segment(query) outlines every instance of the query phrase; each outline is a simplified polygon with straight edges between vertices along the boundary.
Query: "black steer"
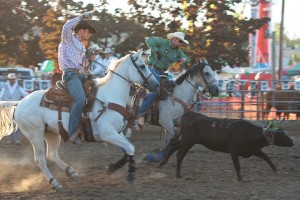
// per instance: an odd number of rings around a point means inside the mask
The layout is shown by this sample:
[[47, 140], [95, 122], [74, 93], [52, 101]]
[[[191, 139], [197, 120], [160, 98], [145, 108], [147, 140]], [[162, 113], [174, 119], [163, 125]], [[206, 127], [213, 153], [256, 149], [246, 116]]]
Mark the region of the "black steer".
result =
[[[287, 136], [282, 128], [278, 128], [279, 123], [274, 121], [266, 127], [263, 127], [245, 120], [239, 119], [223, 119], [208, 117], [202, 114], [193, 112], [187, 112], [182, 118], [180, 132], [177, 137], [173, 139], [167, 147], [168, 152], [164, 160], [161, 161], [160, 166], [166, 164], [171, 155], [177, 150], [179, 149], [177, 156], [177, 162], [176, 177], [181, 178], [180, 170], [182, 161], [189, 149], [193, 147], [196, 144], [201, 144], [211, 150], [230, 153], [237, 173], [238, 182], [242, 180], [240, 172], [239, 156], [246, 158], [254, 155], [266, 161], [271, 167], [274, 172], [277, 171], [275, 166], [270, 159], [261, 149], [270, 144], [287, 147], [293, 147], [293, 141]], [[181, 136], [181, 140], [178, 140], [179, 136]]]

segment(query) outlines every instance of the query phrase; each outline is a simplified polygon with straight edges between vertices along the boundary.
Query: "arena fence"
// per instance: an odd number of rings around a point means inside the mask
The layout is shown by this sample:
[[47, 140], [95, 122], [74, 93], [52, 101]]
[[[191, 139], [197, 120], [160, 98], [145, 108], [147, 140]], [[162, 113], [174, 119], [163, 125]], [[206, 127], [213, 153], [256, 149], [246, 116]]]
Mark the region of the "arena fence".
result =
[[[300, 81], [284, 81], [280, 82], [276, 81], [251, 81], [223, 80], [219, 80], [219, 85], [221, 89], [220, 96], [209, 100], [201, 99], [195, 103], [193, 110], [210, 116], [224, 118], [239, 118], [253, 120], [270, 120], [275, 118], [284, 117], [289, 120], [297, 120], [298, 116], [300, 117]], [[52, 84], [52, 76], [48, 75], [44, 76], [21, 77], [19, 84], [24, 87], [24, 89], [30, 92], [41, 89], [48, 89]], [[5, 77], [0, 77], [0, 91], [5, 81]], [[283, 89], [278, 90], [274, 89], [278, 84], [282, 86]], [[276, 115], [277, 112], [280, 116]]]
[[[224, 118], [239, 118], [253, 120], [270, 120], [276, 118], [278, 119], [283, 117], [288, 120], [297, 120], [298, 116], [300, 116], [300, 90], [294, 88], [294, 84], [292, 83], [286, 87], [288, 89], [271, 89], [267, 88], [262, 90], [261, 87], [249, 88], [247, 91], [245, 88], [245, 84], [240, 87], [223, 88], [221, 91], [221, 95], [210, 100], [204, 100], [202, 99], [198, 100], [193, 108], [194, 111], [203, 113], [209, 116]], [[257, 86], [261, 86], [258, 83]]]

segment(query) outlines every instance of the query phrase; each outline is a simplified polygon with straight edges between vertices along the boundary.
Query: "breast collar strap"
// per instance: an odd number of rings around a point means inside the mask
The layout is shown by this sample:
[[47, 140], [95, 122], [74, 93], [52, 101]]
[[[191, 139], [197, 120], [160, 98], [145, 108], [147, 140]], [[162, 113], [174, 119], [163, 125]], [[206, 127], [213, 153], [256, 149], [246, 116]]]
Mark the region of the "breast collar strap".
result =
[[94, 99], [99, 102], [101, 105], [103, 109], [99, 110], [98, 113], [99, 113], [97, 117], [95, 119], [96, 122], [104, 112], [108, 108], [117, 112], [121, 114], [125, 119], [126, 120], [127, 120], [131, 117], [131, 113], [125, 108], [122, 106], [118, 104], [109, 102], [110, 103], [106, 103], [97, 98]]

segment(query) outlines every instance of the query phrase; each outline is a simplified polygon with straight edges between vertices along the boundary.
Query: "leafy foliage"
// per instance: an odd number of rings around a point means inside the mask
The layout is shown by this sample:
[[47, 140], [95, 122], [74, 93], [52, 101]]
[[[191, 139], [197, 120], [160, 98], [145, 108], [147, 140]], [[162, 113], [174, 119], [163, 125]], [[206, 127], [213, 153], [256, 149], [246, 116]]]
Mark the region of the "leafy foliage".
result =
[[141, 47], [146, 48], [144, 41], [147, 36], [154, 35], [164, 37], [170, 32], [179, 31], [185, 32], [190, 45], [184, 47], [185, 52], [190, 56], [192, 60], [201, 57], [206, 57], [214, 69], [217, 69], [225, 63], [232, 65], [247, 65], [248, 59], [248, 53], [247, 49], [248, 41], [248, 34], [253, 33], [268, 22], [268, 18], [258, 19], [243, 19], [235, 13], [232, 6], [242, 1], [240, 0], [169, 0], [165, 1], [151, 0], [127, 0], [130, 7], [130, 12], [126, 13], [120, 9], [115, 10], [112, 14], [109, 10], [109, 6], [106, 0], [99, 0], [97, 4], [93, 5], [89, 4], [85, 5], [81, 2], [73, 0], [11, 0], [2, 2], [0, 9], [0, 65], [17, 64], [22, 64], [26, 66], [34, 65], [46, 58], [54, 60], [57, 67], [57, 51], [60, 40], [61, 29], [66, 20], [79, 15], [86, 11], [95, 10], [94, 15], [91, 21], [98, 33], [92, 37], [91, 41], [96, 42], [101, 48], [111, 47], [117, 52], [123, 55], [132, 50], [136, 50]]
[[[238, 17], [233, 9], [233, 5], [242, 1], [238, 0], [168, 0], [169, 6], [164, 9], [163, 4], [155, 0], [144, 0], [132, 1], [128, 1], [132, 6], [132, 11], [140, 21], [140, 23], [146, 23], [150, 30], [153, 30], [153, 34], [164, 36], [168, 32], [181, 31], [185, 32], [190, 43], [189, 47], [186, 47], [186, 52], [193, 60], [205, 56], [213, 68], [217, 69], [226, 63], [230, 65], [247, 65], [248, 61], [248, 53], [247, 49], [249, 32], [254, 34], [256, 30], [265, 25], [269, 20], [268, 18], [258, 19], [242, 19]], [[158, 12], [157, 17], [153, 17], [152, 12]], [[181, 28], [187, 24], [187, 28]]]

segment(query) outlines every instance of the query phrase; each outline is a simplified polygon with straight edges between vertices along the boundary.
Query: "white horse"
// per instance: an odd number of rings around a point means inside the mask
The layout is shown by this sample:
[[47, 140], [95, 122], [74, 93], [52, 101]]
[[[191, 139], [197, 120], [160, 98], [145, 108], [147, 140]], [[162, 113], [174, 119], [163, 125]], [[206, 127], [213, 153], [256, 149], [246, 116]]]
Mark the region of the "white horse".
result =
[[[96, 101], [89, 115], [92, 122], [93, 131], [93, 135], [96, 141], [105, 141], [122, 148], [124, 155], [120, 160], [113, 164], [110, 164], [108, 170], [113, 172], [120, 168], [129, 161], [129, 172], [127, 178], [130, 182], [135, 179], [135, 163], [134, 158], [135, 148], [122, 133], [123, 128], [126, 122], [122, 114], [107, 107], [98, 120], [96, 120], [99, 115], [99, 111], [105, 109], [98, 99], [106, 103], [115, 103], [125, 108], [127, 102], [130, 86], [132, 82], [142, 84], [146, 84], [148, 89], [155, 91], [159, 88], [159, 84], [146, 65], [141, 57], [141, 50], [140, 52], [125, 56], [110, 66], [108, 74], [103, 78], [96, 79], [96, 84], [98, 88], [96, 96]], [[68, 164], [63, 161], [59, 158], [58, 151], [61, 141], [61, 136], [59, 135], [57, 121], [58, 123], [57, 112], [39, 105], [46, 91], [40, 90], [32, 93], [19, 102], [0, 102], [0, 139], [12, 131], [13, 127], [13, 116], [16, 123], [24, 135], [29, 139], [33, 146], [34, 152], [34, 160], [44, 174], [47, 180], [55, 191], [65, 191], [62, 185], [56, 180], [47, 167], [45, 153], [48, 160], [52, 161], [60, 168], [66, 172], [67, 176], [75, 180], [80, 179], [75, 170]], [[62, 121], [64, 128], [68, 127], [69, 117], [69, 112], [62, 112]], [[44, 139], [47, 144], [47, 153], [45, 149]]]
[[[213, 97], [218, 96], [220, 90], [214, 72], [208, 64], [206, 60], [198, 60], [198, 63], [194, 65], [190, 68], [183, 74], [175, 80], [176, 85], [174, 89], [172, 94], [165, 100], [159, 102], [159, 122], [162, 127], [166, 130], [166, 140], [167, 144], [174, 136], [175, 134], [175, 126], [174, 122], [179, 121], [184, 113], [188, 111], [197, 91], [203, 94], [208, 93]], [[202, 91], [198, 90], [202, 87]]]
[[[198, 63], [189, 68], [186, 72], [179, 76], [175, 81], [175, 86], [173, 92], [169, 94], [167, 99], [159, 101], [159, 107], [158, 105], [159, 113], [159, 123], [166, 132], [165, 139], [165, 144], [168, 144], [175, 135], [176, 133], [175, 127], [175, 123], [178, 124], [180, 120], [184, 113], [190, 110], [190, 106], [197, 92], [204, 94], [209, 94], [211, 97], [218, 96], [220, 90], [214, 72], [208, 64], [206, 60], [200, 60], [199, 58]], [[151, 162], [151, 153], [149, 159], [145, 158], [147, 160]], [[202, 90], [198, 89], [202, 87]]]

